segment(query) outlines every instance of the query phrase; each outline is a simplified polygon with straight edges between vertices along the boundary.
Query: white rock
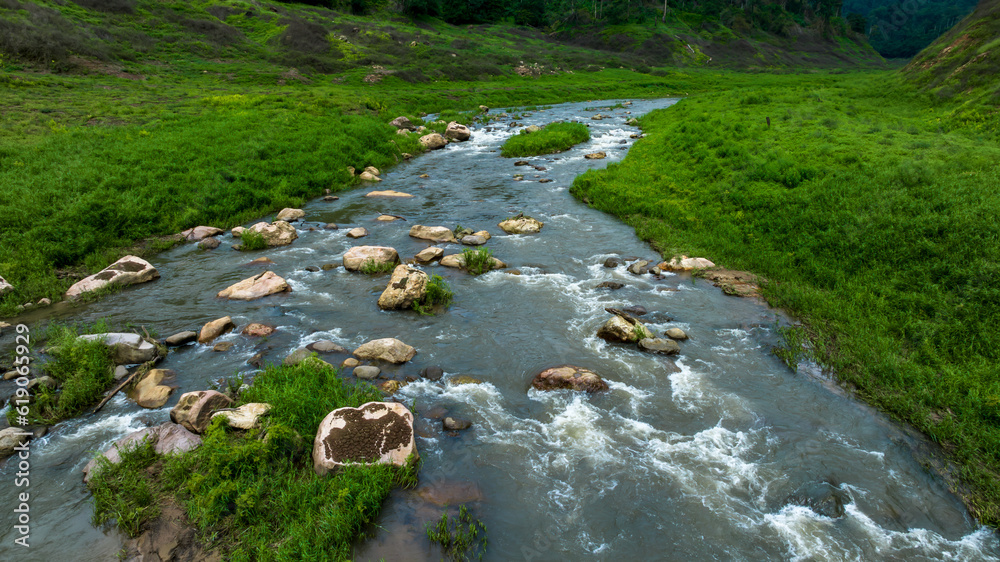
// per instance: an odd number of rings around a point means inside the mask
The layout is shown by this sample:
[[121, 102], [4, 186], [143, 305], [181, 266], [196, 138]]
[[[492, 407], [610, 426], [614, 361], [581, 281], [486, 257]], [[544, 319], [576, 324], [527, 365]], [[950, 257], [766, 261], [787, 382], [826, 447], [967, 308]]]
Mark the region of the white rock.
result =
[[340, 408], [329, 413], [320, 424], [314, 441], [313, 458], [315, 472], [322, 476], [349, 463], [393, 464], [399, 466], [405, 466], [411, 455], [415, 461], [418, 456], [414, 438], [412, 413], [400, 403], [369, 402], [358, 408]]
[[100, 289], [111, 284], [122, 285], [129, 285], [147, 282], [159, 277], [158, 271], [148, 262], [138, 257], [129, 255], [122, 258], [95, 275], [91, 275], [76, 283], [67, 291], [66, 296], [71, 298], [76, 297], [84, 293]]
[[347, 251], [344, 255], [343, 262], [345, 269], [352, 271], [360, 271], [367, 261], [377, 265], [387, 263], [395, 263], [399, 261], [398, 254], [396, 250], [390, 247], [374, 246], [356, 246]]

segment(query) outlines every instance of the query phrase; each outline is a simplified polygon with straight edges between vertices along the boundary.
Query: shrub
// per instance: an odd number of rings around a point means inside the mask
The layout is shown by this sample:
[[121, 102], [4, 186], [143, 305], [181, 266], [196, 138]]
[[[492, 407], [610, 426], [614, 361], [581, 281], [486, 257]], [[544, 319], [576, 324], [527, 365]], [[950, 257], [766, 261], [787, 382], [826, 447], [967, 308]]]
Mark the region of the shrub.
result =
[[547, 125], [540, 130], [532, 133], [522, 130], [520, 134], [510, 137], [501, 148], [501, 155], [505, 157], [517, 157], [547, 154], [564, 151], [579, 143], [589, 140], [590, 136], [589, 130], [584, 124], [558, 122]]
[[237, 247], [241, 251], [252, 251], [264, 249], [268, 247], [268, 244], [263, 234], [254, 230], [248, 229], [243, 231], [240, 237], [243, 242]]
[[468, 248], [463, 251], [464, 268], [470, 273], [474, 275], [485, 273], [493, 269], [493, 258], [491, 250], [486, 247], [482, 247], [474, 250]]
[[428, 310], [436, 306], [447, 307], [453, 300], [453, 293], [447, 283], [441, 276], [433, 275], [427, 285], [425, 296], [418, 302], [413, 303], [412, 308], [422, 315], [427, 315], [434, 314]]
[[370, 275], [383, 274], [392, 272], [396, 268], [396, 263], [392, 262], [377, 262], [370, 258], [363, 263], [360, 269], [361, 272]]

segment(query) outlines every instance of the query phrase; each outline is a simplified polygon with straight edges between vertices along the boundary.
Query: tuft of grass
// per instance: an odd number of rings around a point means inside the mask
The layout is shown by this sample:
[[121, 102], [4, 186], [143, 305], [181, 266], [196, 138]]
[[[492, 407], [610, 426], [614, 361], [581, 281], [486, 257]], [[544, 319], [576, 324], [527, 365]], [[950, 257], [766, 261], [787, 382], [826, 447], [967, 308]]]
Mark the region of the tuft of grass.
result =
[[564, 151], [575, 145], [590, 140], [590, 130], [584, 125], [579, 123], [557, 122], [548, 124], [540, 130], [532, 133], [522, 130], [520, 134], [511, 136], [501, 147], [501, 155], [505, 157], [518, 157], [548, 154]]
[[453, 300], [453, 293], [446, 281], [440, 275], [433, 275], [428, 282], [424, 298], [419, 301], [413, 303], [412, 308], [422, 315], [434, 315], [431, 311], [434, 307], [447, 307]]
[[436, 524], [426, 523], [426, 534], [431, 541], [440, 544], [447, 556], [455, 561], [481, 560], [486, 552], [488, 541], [486, 526], [482, 521], [472, 516], [464, 504], [460, 506], [458, 517], [449, 518], [446, 510]]
[[[150, 458], [149, 449], [142, 446], [123, 452], [121, 468], [105, 467], [90, 482], [95, 496], [95, 522], [105, 523], [115, 518], [122, 530], [134, 535], [156, 512], [146, 498], [170, 495], [180, 503], [202, 537], [211, 537], [230, 560], [349, 560], [355, 543], [377, 516], [385, 499], [396, 486], [410, 487], [416, 484], [416, 463], [401, 468], [387, 465], [351, 465], [336, 473], [320, 477], [313, 472], [311, 456], [312, 439], [323, 417], [336, 408], [383, 400], [380, 391], [365, 383], [354, 385], [339, 379], [337, 370], [316, 361], [306, 361], [296, 366], [267, 367], [242, 394], [238, 403], [265, 402], [273, 405], [264, 428], [244, 432], [230, 429], [220, 419], [212, 421], [199, 448], [181, 455]], [[157, 461], [162, 461], [162, 471], [142, 470]]]
[[636, 337], [638, 341], [649, 338], [651, 338], [654, 336], [641, 324], [637, 323], [633, 325], [633, 332]]
[[362, 264], [360, 271], [365, 274], [373, 275], [391, 273], [395, 268], [397, 264], [390, 262], [377, 262], [373, 259], [369, 259]]
[[264, 249], [268, 247], [267, 241], [263, 235], [255, 230], [247, 229], [242, 232], [240, 236], [241, 240], [241, 244], [237, 247], [241, 251], [252, 251]]
[[477, 275], [491, 271], [493, 268], [493, 258], [491, 250], [484, 246], [477, 249], [467, 248], [462, 252], [464, 267], [470, 274]]
[[[114, 365], [110, 349], [101, 342], [84, 340], [78, 337], [78, 328], [74, 326], [50, 326], [47, 330], [47, 348], [51, 359], [43, 364], [41, 370], [59, 382], [60, 388], [52, 390], [42, 386], [36, 387], [34, 401], [29, 407], [28, 422], [49, 425], [77, 415], [99, 402], [103, 394], [114, 381]], [[17, 412], [12, 408], [8, 413], [8, 419], [13, 424]]]

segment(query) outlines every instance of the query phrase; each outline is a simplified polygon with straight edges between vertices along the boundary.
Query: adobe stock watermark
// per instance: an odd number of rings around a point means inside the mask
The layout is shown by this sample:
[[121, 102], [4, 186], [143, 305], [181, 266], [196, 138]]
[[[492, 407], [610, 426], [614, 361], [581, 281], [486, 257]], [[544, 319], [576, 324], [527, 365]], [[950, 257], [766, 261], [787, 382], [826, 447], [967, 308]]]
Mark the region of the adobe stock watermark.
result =
[[17, 464], [14, 482], [17, 497], [13, 503], [15, 542], [18, 546], [29, 548], [30, 526], [30, 440], [32, 433], [24, 430], [28, 423], [29, 408], [28, 377], [30, 370], [30, 330], [25, 324], [19, 324], [16, 328], [15, 370], [18, 375], [16, 379], [17, 388], [11, 406], [16, 414], [16, 426], [21, 428], [20, 432], [14, 434], [18, 441], [10, 461]]

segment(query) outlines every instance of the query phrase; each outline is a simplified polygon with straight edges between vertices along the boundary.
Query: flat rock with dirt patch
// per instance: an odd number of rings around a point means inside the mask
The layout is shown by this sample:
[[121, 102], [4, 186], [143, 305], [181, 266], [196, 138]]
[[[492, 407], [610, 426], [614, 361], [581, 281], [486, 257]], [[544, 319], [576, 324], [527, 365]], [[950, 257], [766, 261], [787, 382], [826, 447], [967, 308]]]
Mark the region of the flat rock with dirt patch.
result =
[[65, 295], [69, 298], [76, 298], [84, 293], [97, 290], [112, 285], [119, 285], [124, 286], [148, 282], [159, 277], [158, 271], [148, 262], [138, 257], [129, 255], [122, 258], [96, 274], [87, 277], [71, 286]]
[[321, 422], [314, 441], [313, 460], [315, 473], [322, 476], [349, 463], [386, 464], [405, 466], [411, 455], [415, 460], [418, 456], [415, 444], [412, 413], [402, 404], [382, 402], [369, 402], [357, 408], [339, 408], [329, 413]]

